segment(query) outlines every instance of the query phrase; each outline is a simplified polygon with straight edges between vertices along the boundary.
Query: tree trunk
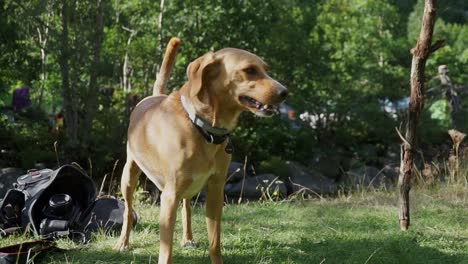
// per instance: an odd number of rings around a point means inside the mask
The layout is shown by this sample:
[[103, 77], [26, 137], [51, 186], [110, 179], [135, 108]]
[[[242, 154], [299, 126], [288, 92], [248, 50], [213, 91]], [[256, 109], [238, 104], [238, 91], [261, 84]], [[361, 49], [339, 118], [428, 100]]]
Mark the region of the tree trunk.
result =
[[47, 37], [43, 42], [41, 34], [40, 29], [38, 29], [39, 39], [41, 46], [40, 50], [41, 54], [41, 69], [39, 95], [37, 101], [37, 106], [38, 110], [40, 108], [42, 103], [43, 93], [44, 88], [46, 79], [46, 69], [47, 57], [47, 53], [45, 47], [45, 46], [47, 42]]
[[87, 99], [85, 108], [87, 113], [84, 119], [83, 139], [82, 142], [86, 145], [88, 142], [88, 138], [92, 128], [92, 122], [95, 116], [96, 111], [97, 107], [97, 98], [99, 89], [98, 82], [98, 76], [100, 72], [100, 65], [101, 59], [100, 55], [102, 46], [103, 36], [103, 28], [104, 4], [102, 0], [97, 0], [96, 5], [95, 28], [93, 46], [93, 57], [89, 69], [90, 78], [89, 83], [89, 88], [87, 94]]
[[163, 51], [163, 39], [162, 41], [163, 36], [162, 32], [163, 24], [163, 20], [164, 10], [165, 0], [161, 0], [160, 3], [160, 12], [158, 22], [158, 41], [156, 58], [155, 71], [155, 81], [153, 85], [153, 91], [158, 88], [157, 87], [157, 82], [159, 71], [159, 65], [158, 63], [162, 61]]
[[409, 194], [411, 187], [413, 169], [414, 153], [416, 148], [417, 138], [417, 128], [419, 117], [424, 105], [424, 99], [423, 95], [424, 89], [424, 80], [425, 64], [427, 59], [430, 54], [442, 46], [444, 42], [440, 41], [431, 46], [434, 25], [436, 12], [436, 0], [426, 0], [423, 14], [421, 31], [415, 47], [411, 51], [412, 55], [411, 80], [411, 87], [410, 100], [408, 110], [408, 119], [406, 125], [406, 132], [404, 142], [401, 149], [402, 153], [401, 157], [400, 172], [398, 185], [399, 189], [399, 221], [401, 230], [407, 230], [410, 224]]
[[123, 89], [126, 93], [131, 92], [131, 84], [129, 80], [129, 76], [130, 77], [132, 72], [129, 68], [129, 57], [128, 52], [132, 39], [137, 33], [137, 31], [124, 27], [122, 27], [124, 30], [130, 32], [130, 35], [127, 41], [127, 44], [124, 58], [122, 82]]
[[48, 4], [47, 9], [47, 19], [45, 23], [44, 29], [42, 31], [40, 26], [37, 27], [38, 36], [39, 40], [39, 46], [41, 54], [41, 78], [38, 98], [37, 99], [37, 106], [38, 110], [41, 107], [42, 103], [43, 93], [45, 84], [47, 77], [46, 72], [47, 56], [48, 54], [46, 49], [49, 36], [49, 27], [52, 16], [52, 11], [50, 6]]
[[66, 144], [67, 147], [72, 146], [76, 146], [78, 142], [77, 133], [77, 117], [76, 110], [74, 105], [70, 83], [70, 69], [69, 64], [70, 54], [68, 22], [69, 18], [69, 12], [68, 1], [63, 1], [61, 7], [60, 13], [61, 13], [60, 21], [62, 30], [60, 34], [60, 43], [59, 62], [61, 74], [62, 84], [63, 107], [65, 122], [65, 132], [67, 141]]
[[145, 89], [144, 96], [145, 97], [149, 96], [150, 89], [149, 88], [149, 75], [151, 74], [151, 70], [150, 67], [146, 67], [145, 65], [144, 69], [145, 67], [144, 76], [144, 85]]

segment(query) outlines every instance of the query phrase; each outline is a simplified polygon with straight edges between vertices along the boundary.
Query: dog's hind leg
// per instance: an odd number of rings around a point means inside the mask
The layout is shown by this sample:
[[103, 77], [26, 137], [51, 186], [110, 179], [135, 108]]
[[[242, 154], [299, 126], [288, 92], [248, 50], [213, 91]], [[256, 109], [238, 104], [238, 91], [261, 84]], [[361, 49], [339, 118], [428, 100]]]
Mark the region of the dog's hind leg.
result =
[[182, 215], [183, 235], [182, 239], [181, 244], [184, 247], [195, 247], [195, 243], [193, 239], [192, 229], [191, 224], [191, 200], [189, 199], [183, 199]]
[[130, 234], [133, 224], [133, 194], [138, 181], [138, 179], [141, 173], [141, 170], [132, 158], [127, 158], [127, 161], [124, 167], [121, 180], [121, 189], [123, 197], [125, 201], [125, 208], [123, 218], [123, 224], [120, 237], [118, 242], [113, 248], [118, 251], [123, 251], [128, 249], [129, 238]]

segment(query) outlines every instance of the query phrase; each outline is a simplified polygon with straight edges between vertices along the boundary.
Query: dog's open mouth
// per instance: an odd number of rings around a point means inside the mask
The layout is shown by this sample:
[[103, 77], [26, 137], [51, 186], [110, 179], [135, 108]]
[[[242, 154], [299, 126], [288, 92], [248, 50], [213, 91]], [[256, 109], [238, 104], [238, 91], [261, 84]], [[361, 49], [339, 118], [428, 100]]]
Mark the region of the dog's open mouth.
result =
[[274, 115], [278, 113], [278, 106], [268, 104], [264, 104], [250, 97], [246, 96], [239, 96], [239, 101], [244, 105], [250, 109], [251, 111], [260, 116], [270, 116]]

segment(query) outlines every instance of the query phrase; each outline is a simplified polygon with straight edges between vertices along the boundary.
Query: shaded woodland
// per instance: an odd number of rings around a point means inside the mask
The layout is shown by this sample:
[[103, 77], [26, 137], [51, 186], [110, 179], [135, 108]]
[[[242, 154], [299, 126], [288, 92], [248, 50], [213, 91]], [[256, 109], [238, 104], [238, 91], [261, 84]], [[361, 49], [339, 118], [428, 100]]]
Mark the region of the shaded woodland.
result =
[[[156, 1], [142, 0], [118, 1], [0, 0], [0, 167], [32, 168], [40, 163], [50, 168], [66, 162], [76, 162], [97, 178], [119, 172], [125, 158], [126, 132], [129, 114], [137, 102], [151, 93], [165, 46], [170, 37], [176, 36], [183, 40], [169, 85], [171, 89], [178, 89], [186, 80], [186, 67], [191, 61], [209, 51], [227, 47], [237, 47], [256, 53], [267, 61], [274, 77], [289, 87], [290, 95], [281, 115], [270, 119], [259, 119], [247, 114], [243, 116], [232, 140], [235, 147], [234, 160], [278, 171], [281, 163], [289, 159], [338, 179], [343, 171], [362, 166], [381, 166], [393, 162], [399, 162], [400, 140], [395, 128], [403, 131], [410, 86], [411, 50], [419, 33], [424, 1], [362, 0], [221, 1], [217, 0], [198, 1], [176, 0]], [[425, 105], [420, 117], [419, 142], [422, 158], [448, 157], [452, 143], [447, 131], [452, 128], [468, 133], [468, 47], [467, 2], [462, 0], [440, 1], [433, 39], [445, 39], [445, 45], [427, 60]]]

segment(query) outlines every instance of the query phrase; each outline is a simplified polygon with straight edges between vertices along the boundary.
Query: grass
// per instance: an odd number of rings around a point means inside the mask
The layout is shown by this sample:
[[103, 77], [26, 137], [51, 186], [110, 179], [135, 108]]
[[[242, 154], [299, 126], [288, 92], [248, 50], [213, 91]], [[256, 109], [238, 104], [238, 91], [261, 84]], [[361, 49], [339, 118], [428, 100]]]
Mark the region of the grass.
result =
[[[468, 189], [461, 185], [428, 189], [415, 189], [411, 191], [412, 219], [410, 230], [405, 232], [399, 230], [395, 193], [371, 191], [330, 199], [288, 202], [255, 202], [238, 205], [228, 205], [224, 207], [222, 240], [224, 263], [412, 263], [468, 263]], [[137, 206], [140, 222], [132, 233], [129, 253], [116, 253], [111, 249], [118, 237], [97, 234], [92, 242], [83, 247], [67, 241], [60, 241], [58, 246], [69, 249], [64, 252], [45, 255], [45, 262], [56, 263], [156, 263], [159, 245], [158, 207], [142, 203]], [[179, 219], [175, 236], [174, 263], [209, 263], [204, 208], [196, 207], [193, 214], [194, 236], [198, 243], [195, 249], [185, 249], [180, 247], [181, 228]], [[0, 240], [1, 245], [11, 244], [20, 238], [16, 237]]]

